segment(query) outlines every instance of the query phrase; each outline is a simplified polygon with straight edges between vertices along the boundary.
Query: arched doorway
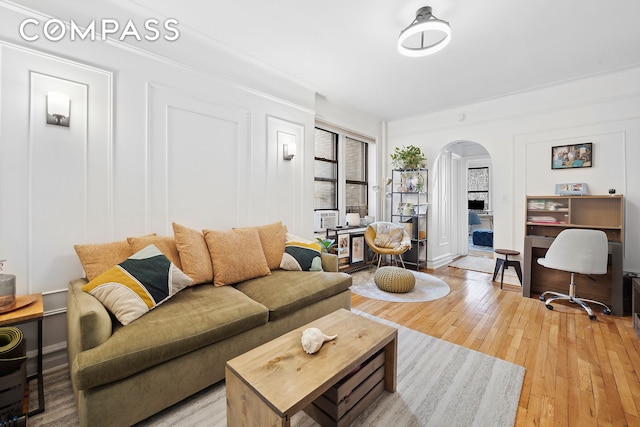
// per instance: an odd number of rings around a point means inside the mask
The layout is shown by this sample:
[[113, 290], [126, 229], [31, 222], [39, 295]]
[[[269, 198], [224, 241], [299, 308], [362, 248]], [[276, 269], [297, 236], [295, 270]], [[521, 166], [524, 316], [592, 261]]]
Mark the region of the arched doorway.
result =
[[[492, 212], [493, 201], [492, 196], [491, 170], [492, 166], [491, 157], [488, 151], [479, 143], [472, 141], [454, 141], [442, 148], [435, 163], [434, 178], [435, 213], [438, 241], [434, 242], [441, 252], [442, 259], [453, 258], [467, 255], [493, 257], [493, 248], [488, 246], [473, 245], [469, 220], [469, 199], [484, 200], [482, 208], [478, 206], [471, 206], [480, 215], [482, 223], [478, 225], [484, 229], [493, 229]], [[472, 186], [469, 185], [469, 170], [479, 171], [472, 180]], [[479, 190], [477, 185], [486, 178], [486, 188]]]

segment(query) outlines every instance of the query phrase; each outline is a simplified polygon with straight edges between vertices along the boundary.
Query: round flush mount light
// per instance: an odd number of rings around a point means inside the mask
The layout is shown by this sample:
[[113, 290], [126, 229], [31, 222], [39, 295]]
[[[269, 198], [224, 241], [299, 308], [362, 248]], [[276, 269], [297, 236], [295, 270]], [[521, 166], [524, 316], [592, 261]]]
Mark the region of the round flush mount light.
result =
[[411, 57], [417, 57], [429, 55], [437, 52], [441, 50], [450, 42], [451, 34], [449, 23], [433, 16], [431, 6], [425, 6], [417, 10], [415, 20], [407, 27], [401, 31], [398, 41], [398, 49], [401, 54]]

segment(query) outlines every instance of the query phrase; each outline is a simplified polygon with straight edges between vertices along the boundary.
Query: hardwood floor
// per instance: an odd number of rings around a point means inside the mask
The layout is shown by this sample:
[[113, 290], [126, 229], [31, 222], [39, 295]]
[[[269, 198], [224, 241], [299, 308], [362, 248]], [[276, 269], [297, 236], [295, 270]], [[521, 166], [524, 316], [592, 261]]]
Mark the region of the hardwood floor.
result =
[[584, 311], [573, 306], [555, 303], [553, 311], [547, 309], [537, 298], [522, 298], [520, 287], [505, 285], [502, 291], [498, 283], [492, 283], [489, 274], [448, 267], [443, 267], [436, 270], [422, 270], [447, 282], [452, 290], [448, 296], [434, 301], [418, 303], [394, 303], [370, 299], [353, 294], [352, 299], [353, 308], [381, 317], [418, 331], [524, 366], [526, 370], [515, 426], [640, 426], [640, 341], [634, 332], [631, 317], [606, 316], [598, 313], [598, 321], [590, 321]]

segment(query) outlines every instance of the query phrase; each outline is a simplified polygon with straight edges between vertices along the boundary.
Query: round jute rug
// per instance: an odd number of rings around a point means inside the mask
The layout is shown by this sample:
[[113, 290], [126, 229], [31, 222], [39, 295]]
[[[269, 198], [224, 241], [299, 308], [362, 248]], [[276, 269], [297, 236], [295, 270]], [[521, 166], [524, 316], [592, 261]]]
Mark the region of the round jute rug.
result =
[[374, 278], [375, 268], [352, 273], [353, 282], [351, 291], [359, 295], [369, 298], [393, 302], [418, 302], [435, 300], [443, 297], [449, 294], [450, 290], [449, 286], [443, 281], [431, 275], [425, 273], [409, 270], [416, 276], [416, 284], [413, 290], [407, 293], [391, 293], [380, 290], [374, 283]]

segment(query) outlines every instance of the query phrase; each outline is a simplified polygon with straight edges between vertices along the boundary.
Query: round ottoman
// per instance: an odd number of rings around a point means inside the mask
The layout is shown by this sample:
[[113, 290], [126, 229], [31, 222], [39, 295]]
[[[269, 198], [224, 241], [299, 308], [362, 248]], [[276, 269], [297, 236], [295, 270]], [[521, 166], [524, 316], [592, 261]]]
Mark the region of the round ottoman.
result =
[[374, 275], [374, 281], [377, 287], [383, 291], [395, 293], [406, 293], [412, 290], [415, 286], [415, 277], [412, 272], [399, 267], [391, 266], [385, 266], [377, 269]]

